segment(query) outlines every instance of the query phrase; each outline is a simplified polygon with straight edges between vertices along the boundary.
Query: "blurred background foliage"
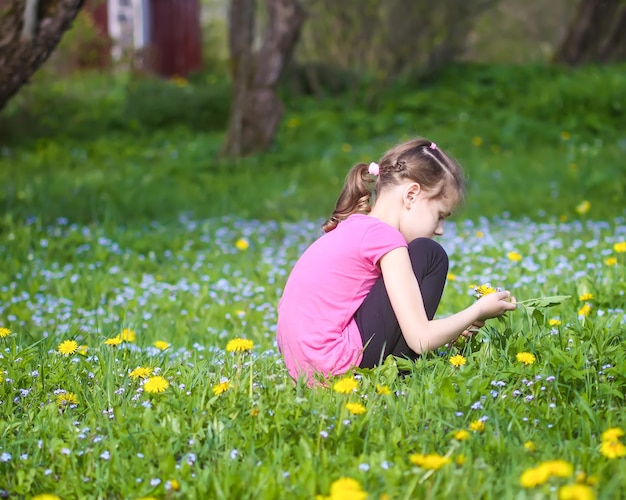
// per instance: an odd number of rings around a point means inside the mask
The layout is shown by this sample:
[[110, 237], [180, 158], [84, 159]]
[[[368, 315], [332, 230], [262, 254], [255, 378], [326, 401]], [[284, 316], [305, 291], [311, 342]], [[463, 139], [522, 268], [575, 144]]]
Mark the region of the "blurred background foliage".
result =
[[[389, 0], [303, 1], [309, 14], [292, 62], [281, 81], [280, 94], [287, 111], [275, 142], [269, 152], [244, 159], [218, 159], [231, 108], [225, 0], [202, 0], [203, 70], [185, 78], [157, 79], [140, 68], [129, 53], [115, 68], [97, 69], [108, 42], [99, 37], [88, 15], [83, 12], [47, 63], [0, 114], [0, 211], [6, 222], [34, 216], [49, 222], [64, 216], [83, 222], [143, 223], [156, 218], [166, 220], [188, 211], [198, 216], [237, 215], [260, 218], [324, 217], [331, 209], [344, 176], [353, 162], [373, 160], [396, 141], [415, 135], [428, 136], [453, 153], [464, 164], [470, 181], [470, 195], [461, 216], [474, 217], [501, 215], [538, 218], [609, 217], [625, 213], [626, 167], [622, 159], [626, 149], [625, 121], [626, 65], [567, 67], [549, 64], [578, 3], [572, 0], [487, 0], [475, 2], [448, 0], [440, 2]], [[576, 210], [584, 199], [591, 202], [589, 211]], [[259, 8], [259, 34], [265, 20]]]

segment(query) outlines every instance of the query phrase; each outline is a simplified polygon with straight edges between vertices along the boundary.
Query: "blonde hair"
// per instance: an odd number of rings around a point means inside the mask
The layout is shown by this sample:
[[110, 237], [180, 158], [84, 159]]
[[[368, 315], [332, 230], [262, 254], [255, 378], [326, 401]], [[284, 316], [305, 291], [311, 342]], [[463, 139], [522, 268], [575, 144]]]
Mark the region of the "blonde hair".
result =
[[465, 181], [461, 167], [454, 159], [429, 140], [420, 137], [397, 145], [388, 150], [379, 161], [379, 173], [376, 177], [368, 173], [369, 164], [359, 163], [353, 166], [349, 172], [331, 217], [321, 227], [326, 232], [333, 230], [339, 223], [354, 213], [370, 213], [373, 197], [387, 186], [396, 185], [406, 179], [418, 183], [427, 192], [432, 192], [432, 198], [453, 197], [456, 205], [464, 199]]

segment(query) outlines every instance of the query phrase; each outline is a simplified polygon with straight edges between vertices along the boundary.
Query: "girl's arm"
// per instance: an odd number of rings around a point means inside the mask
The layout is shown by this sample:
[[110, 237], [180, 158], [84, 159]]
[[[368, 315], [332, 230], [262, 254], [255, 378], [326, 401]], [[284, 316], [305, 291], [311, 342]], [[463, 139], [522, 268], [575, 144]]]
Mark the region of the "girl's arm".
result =
[[392, 307], [397, 318], [402, 332], [409, 347], [415, 352], [420, 354], [446, 344], [456, 339], [474, 323], [499, 316], [516, 308], [515, 300], [508, 291], [494, 293], [486, 295], [467, 308], [449, 317], [429, 321], [426, 314], [420, 289], [412, 268], [407, 247], [393, 249], [380, 259], [380, 265], [385, 285]]

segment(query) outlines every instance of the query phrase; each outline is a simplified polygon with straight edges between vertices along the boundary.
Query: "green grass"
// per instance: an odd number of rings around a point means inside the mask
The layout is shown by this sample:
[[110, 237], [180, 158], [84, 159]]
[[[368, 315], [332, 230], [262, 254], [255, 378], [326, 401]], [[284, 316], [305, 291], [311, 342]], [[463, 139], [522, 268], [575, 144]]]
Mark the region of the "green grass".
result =
[[[0, 153], [0, 286], [0, 326], [12, 332], [0, 340], [0, 494], [18, 498], [51, 492], [62, 498], [311, 498], [330, 495], [332, 482], [342, 477], [355, 478], [371, 498], [557, 498], [559, 488], [585, 473], [597, 498], [619, 498], [626, 487], [626, 459], [606, 457], [601, 451], [603, 432], [612, 427], [626, 428], [623, 411], [626, 388], [626, 276], [623, 150], [618, 94], [624, 85], [623, 68], [586, 68], [575, 71], [535, 68], [465, 68], [452, 68], [433, 81], [408, 82], [372, 96], [365, 90], [319, 101], [285, 93], [289, 111], [275, 146], [266, 154], [237, 161], [214, 159], [223, 138], [219, 125], [162, 121], [170, 110], [136, 110], [128, 123], [130, 85], [145, 85], [149, 92], [188, 93], [181, 102], [212, 100], [209, 93], [194, 91], [207, 77], [199, 75], [189, 87], [90, 77], [27, 89], [2, 115], [3, 124], [16, 123]], [[450, 149], [467, 169], [471, 191], [463, 212], [450, 222], [441, 241], [451, 256], [451, 273], [438, 314], [447, 315], [471, 304], [470, 284], [487, 282], [512, 289], [519, 300], [561, 294], [571, 298], [528, 315], [522, 306], [502, 323], [492, 321], [471, 341], [432, 353], [411, 366], [390, 360], [378, 369], [357, 371], [358, 388], [351, 395], [334, 392], [333, 381], [315, 389], [291, 383], [274, 344], [276, 305], [289, 270], [303, 249], [319, 235], [320, 220], [330, 212], [347, 168], [356, 161], [376, 159], [388, 145], [417, 132]], [[555, 458], [572, 464], [572, 473], [527, 490], [519, 484], [523, 472]], [[162, 393], [149, 394], [129, 372], [146, 366], [170, 384]], [[413, 454], [447, 455], [451, 462], [432, 472], [411, 463]], [[240, 336], [254, 341], [252, 353], [227, 353], [227, 342]], [[130, 327], [137, 339], [114, 348], [103, 342]], [[61, 355], [57, 346], [69, 339], [87, 347], [86, 354]], [[54, 106], [59, 93], [84, 112], [80, 119]], [[479, 419], [485, 428], [460, 442], [453, 435]], [[351, 416], [345, 403], [361, 402], [366, 412]], [[533, 353], [536, 361], [528, 365], [516, 360], [519, 352]], [[455, 369], [448, 359], [462, 353], [467, 364]], [[43, 102], [49, 126], [35, 119]], [[76, 406], [59, 402], [68, 392], [76, 396]], [[213, 388], [226, 380], [230, 387], [220, 395]], [[590, 202], [589, 212], [576, 212], [583, 199]], [[159, 340], [170, 344], [164, 351], [153, 345]], [[390, 394], [378, 394], [377, 386], [388, 386]], [[520, 253], [522, 261], [510, 260], [509, 252]]]
[[375, 92], [369, 87], [322, 101], [284, 91], [287, 114], [274, 147], [269, 153], [237, 161], [217, 159], [227, 118], [228, 88], [214, 77], [198, 75], [186, 88], [167, 82], [91, 75], [55, 83], [37, 82], [16, 98], [0, 117], [0, 131], [4, 132], [6, 146], [0, 150], [0, 180], [5, 188], [0, 194], [1, 211], [18, 220], [32, 215], [49, 223], [62, 216], [78, 222], [111, 221], [127, 224], [172, 220], [183, 211], [198, 217], [236, 215], [266, 219], [297, 220], [302, 216], [321, 217], [330, 212], [349, 166], [361, 160], [373, 161], [399, 140], [419, 134], [430, 138], [454, 155], [465, 168], [471, 187], [462, 217], [492, 216], [508, 212], [514, 217], [551, 218], [576, 216], [575, 208], [583, 199], [591, 202], [590, 218], [605, 219], [624, 214], [625, 168], [622, 159], [625, 150], [623, 97], [626, 86], [623, 67], [566, 69], [462, 66], [450, 69], [432, 81], [407, 82]]

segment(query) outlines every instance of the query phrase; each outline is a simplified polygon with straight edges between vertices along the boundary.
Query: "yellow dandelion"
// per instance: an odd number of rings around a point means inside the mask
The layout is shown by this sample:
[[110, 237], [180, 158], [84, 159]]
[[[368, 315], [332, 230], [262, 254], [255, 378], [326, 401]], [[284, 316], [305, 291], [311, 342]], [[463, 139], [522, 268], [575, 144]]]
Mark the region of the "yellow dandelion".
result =
[[79, 355], [86, 356], [89, 348], [87, 345], [80, 345], [77, 350], [77, 352]]
[[553, 318], [549, 320], [549, 326], [560, 326], [562, 323], [560, 319], [556, 318]]
[[161, 393], [165, 391], [169, 387], [169, 383], [163, 376], [157, 375], [147, 379], [143, 386], [144, 391], [151, 393]]
[[147, 367], [137, 367], [129, 373], [129, 376], [134, 379], [140, 378], [145, 379], [149, 377], [152, 372], [152, 369]]
[[161, 350], [164, 350], [170, 347], [170, 344], [167, 342], [162, 340], [158, 340], [153, 343], [154, 346]]
[[462, 466], [466, 461], [466, 458], [464, 454], [459, 454], [456, 458], [456, 460], [455, 461], [458, 466]]
[[519, 253], [515, 251], [511, 251], [507, 253], [507, 258], [513, 262], [517, 262], [521, 260], [522, 260], [522, 255]]
[[570, 133], [566, 131], [562, 131], [560, 135], [561, 135], [561, 139], [565, 141], [568, 141], [571, 137]]
[[578, 316], [581, 317], [588, 317], [591, 312], [591, 306], [588, 304], [584, 304], [578, 311]]
[[470, 438], [470, 433], [466, 430], [458, 430], [454, 432], [454, 438], [458, 441], [462, 441], [466, 440]]
[[65, 356], [68, 356], [75, 353], [79, 349], [78, 343], [74, 340], [66, 340], [58, 345], [57, 350], [59, 353]]
[[626, 446], [619, 441], [603, 441], [600, 447], [601, 454], [607, 458], [611, 459], [620, 458], [626, 456]]
[[451, 364], [455, 367], [459, 367], [465, 365], [467, 361], [465, 357], [459, 354], [452, 356], [449, 360], [450, 364]]
[[457, 276], [456, 275], [452, 273], [448, 273], [447, 276], [447, 280], [451, 281], [455, 281], [457, 280]]
[[386, 385], [381, 385], [377, 384], [376, 387], [377, 394], [382, 395], [389, 395], [392, 393], [391, 392], [390, 388]]
[[603, 432], [601, 438], [603, 442], [612, 442], [618, 440], [625, 435], [624, 431], [618, 427], [612, 427]]
[[477, 432], [479, 433], [484, 431], [485, 429], [485, 423], [480, 420], [476, 420], [472, 422], [471, 422], [469, 426], [469, 430], [473, 432]]
[[213, 386], [212, 390], [213, 392], [216, 396], [221, 394], [225, 392], [230, 389], [230, 384], [228, 381], [224, 381]]
[[423, 454], [413, 454], [409, 456], [410, 462], [414, 464], [423, 469], [432, 470], [437, 470], [441, 468], [447, 464], [451, 462], [450, 457], [444, 456], [434, 453], [425, 455]]
[[175, 76], [171, 78], [171, 82], [175, 84], [177, 87], [182, 88], [186, 87], [188, 84], [188, 80], [183, 77], [179, 76]]
[[242, 338], [237, 338], [229, 341], [226, 346], [226, 350], [229, 352], [247, 352], [251, 351], [254, 346], [253, 341], [248, 339]]
[[549, 471], [543, 468], [539, 467], [531, 468], [524, 471], [520, 477], [520, 485], [524, 488], [533, 488], [541, 485], [545, 483], [550, 477]]
[[583, 215], [587, 213], [590, 209], [591, 205], [589, 201], [585, 200], [584, 199], [581, 203], [576, 206], [576, 212], [581, 215]]
[[4, 338], [8, 336], [12, 333], [10, 329], [5, 327], [0, 327], [0, 338]]
[[58, 496], [54, 494], [47, 493], [44, 493], [33, 496], [31, 500], [61, 500], [61, 497]]
[[546, 461], [541, 463], [538, 467], [546, 469], [550, 476], [555, 476], [559, 477], [564, 478], [570, 477], [573, 473], [573, 465], [565, 460], [558, 459], [556, 460]]
[[617, 258], [613, 257], [607, 257], [604, 262], [608, 266], [615, 266], [617, 263]]
[[474, 297], [479, 298], [483, 297], [482, 296], [497, 292], [497, 289], [493, 287], [488, 283], [485, 284], [479, 285], [470, 285], [470, 289], [474, 290]]
[[359, 403], [346, 403], [345, 407], [351, 414], [358, 415], [362, 414], [366, 412], [366, 407], [363, 405]]
[[596, 496], [594, 490], [590, 487], [584, 484], [573, 484], [571, 485], [565, 485], [560, 488], [558, 492], [558, 500], [595, 500]]
[[478, 238], [483, 238], [484, 236], [484, 235], [483, 231], [479, 230], [477, 232], [476, 230], [475, 236]]
[[297, 118], [294, 117], [287, 120], [287, 126], [290, 128], [295, 128], [299, 126], [300, 122], [301, 121]]
[[255, 407], [250, 412], [250, 416], [253, 417], [257, 417], [259, 415], [260, 411], [259, 409]]
[[126, 328], [124, 329], [123, 329], [119, 336], [122, 340], [123, 341], [130, 342], [134, 342], [136, 339], [136, 335], [135, 333], [132, 329]]
[[365, 500], [368, 496], [367, 492], [363, 491], [359, 482], [354, 479], [347, 477], [342, 477], [332, 483], [330, 489], [330, 499], [333, 500], [343, 499], [350, 500]]
[[524, 443], [524, 448], [531, 453], [536, 451], [536, 444], [532, 441], [528, 441]]
[[583, 301], [581, 302], [592, 300], [594, 299], [594, 295], [591, 293], [585, 293], [580, 295], [579, 296], [579, 301]]
[[343, 152], [347, 152], [345, 153], [352, 151], [352, 147], [350, 144], [346, 143], [344, 143], [341, 148]]
[[626, 241], [622, 242], [619, 242], [614, 244], [613, 247], [614, 251], [618, 253], [625, 253], [626, 251]]
[[526, 365], [530, 365], [535, 363], [536, 359], [535, 355], [531, 353], [527, 352], [520, 352], [516, 354], [516, 359], [517, 361]]
[[78, 400], [75, 394], [70, 392], [65, 392], [57, 395], [56, 398], [56, 403], [59, 408], [63, 408], [69, 405], [78, 405]]
[[575, 482], [579, 484], [584, 484], [592, 486], [598, 484], [599, 480], [600, 479], [596, 476], [587, 476], [587, 474], [586, 473], [581, 471], [577, 473], [575, 478]]
[[180, 490], [180, 484], [178, 480], [174, 479], [170, 479], [170, 480], [166, 482], [166, 489], [170, 489], [171, 490], [176, 491]]
[[114, 347], [118, 346], [119, 345], [124, 341], [122, 339], [119, 335], [105, 340], [104, 344]]
[[354, 378], [350, 377], [345, 377], [335, 382], [332, 389], [336, 392], [344, 394], [349, 394], [355, 391], [358, 386], [358, 382]]
[[563, 214], [559, 216], [559, 221], [562, 222], [566, 222], [568, 219], [569, 218], [565, 215]]
[[483, 140], [482, 138], [478, 136], [474, 136], [472, 139], [472, 143], [475, 147], [479, 147], [483, 144]]
[[246, 238], [241, 238], [236, 241], [235, 245], [238, 250], [243, 251], [247, 250], [249, 247], [249, 242]]

